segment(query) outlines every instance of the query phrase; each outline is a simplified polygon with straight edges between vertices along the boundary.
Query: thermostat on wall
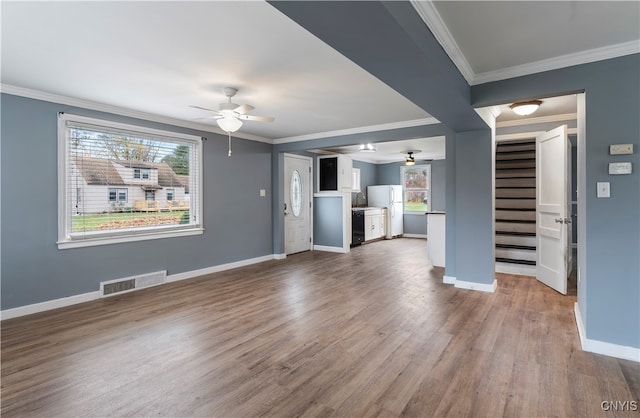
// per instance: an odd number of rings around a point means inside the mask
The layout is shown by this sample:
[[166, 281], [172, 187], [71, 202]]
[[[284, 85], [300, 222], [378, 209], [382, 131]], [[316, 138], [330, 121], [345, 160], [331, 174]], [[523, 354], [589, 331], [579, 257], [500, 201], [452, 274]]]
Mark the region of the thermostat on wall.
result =
[[609, 173], [610, 175], [614, 175], [631, 174], [632, 172], [632, 166], [631, 162], [617, 162], [615, 163], [609, 163]]

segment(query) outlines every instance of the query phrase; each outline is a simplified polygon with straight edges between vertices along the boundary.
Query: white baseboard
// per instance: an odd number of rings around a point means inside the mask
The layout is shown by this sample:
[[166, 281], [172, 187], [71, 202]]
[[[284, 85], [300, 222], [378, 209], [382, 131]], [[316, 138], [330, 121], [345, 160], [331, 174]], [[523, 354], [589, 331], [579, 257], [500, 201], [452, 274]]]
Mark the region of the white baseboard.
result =
[[166, 283], [183, 280], [232, 269], [275, 259], [275, 255], [268, 255], [250, 259], [242, 260], [236, 262], [228, 263], [190, 271], [169, 275], [167, 276]]
[[[96, 291], [52, 300], [13, 308], [0, 311], [0, 320], [9, 319], [27, 315], [51, 310], [94, 300], [100, 299], [101, 295], [101, 291]], [[197, 277], [204, 275], [240, 267], [276, 259], [282, 259], [280, 254], [273, 254], [235, 262], [205, 268], [166, 276], [166, 283]]]
[[620, 345], [586, 338], [586, 334], [578, 303], [574, 303], [574, 312], [580, 340], [583, 351], [595, 353], [632, 361], [640, 363], [640, 348]]
[[443, 283], [448, 284], [455, 284], [456, 282], [456, 278], [452, 276], [445, 276], [447, 275], [443, 276]]
[[485, 292], [494, 293], [497, 287], [497, 280], [494, 279], [493, 284], [485, 284], [481, 283], [464, 281], [456, 280], [454, 286], [458, 288]]
[[274, 254], [273, 257], [276, 260], [281, 260], [286, 259], [287, 255], [284, 253], [280, 254]]
[[409, 234], [404, 233], [402, 236], [404, 238], [412, 238], [423, 239], [427, 239], [427, 235], [423, 234]]
[[96, 291], [52, 300], [18, 307], [0, 311], [0, 319], [4, 320], [41, 312], [55, 309], [73, 305], [98, 299], [101, 297], [100, 291]]
[[350, 251], [346, 250], [342, 247], [323, 246], [321, 245], [314, 245], [313, 247], [314, 251], [322, 251], [340, 253], [346, 253]]

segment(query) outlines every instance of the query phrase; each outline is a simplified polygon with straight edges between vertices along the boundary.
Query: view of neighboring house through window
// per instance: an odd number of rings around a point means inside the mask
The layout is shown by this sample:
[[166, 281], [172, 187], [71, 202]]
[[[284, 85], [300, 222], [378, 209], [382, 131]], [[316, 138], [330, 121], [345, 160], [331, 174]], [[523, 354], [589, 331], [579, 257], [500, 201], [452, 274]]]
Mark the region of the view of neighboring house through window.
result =
[[161, 238], [202, 233], [201, 210], [202, 195], [200, 182], [201, 174], [201, 138], [194, 136], [66, 114], [61, 114], [59, 124], [59, 152], [60, 166], [65, 168], [59, 174], [60, 205], [59, 210], [59, 247], [63, 248], [146, 239]]
[[429, 210], [431, 195], [430, 191], [431, 179], [431, 167], [428, 163], [427, 165], [401, 166], [401, 174], [403, 183], [404, 205], [404, 209], [405, 213], [423, 213]]

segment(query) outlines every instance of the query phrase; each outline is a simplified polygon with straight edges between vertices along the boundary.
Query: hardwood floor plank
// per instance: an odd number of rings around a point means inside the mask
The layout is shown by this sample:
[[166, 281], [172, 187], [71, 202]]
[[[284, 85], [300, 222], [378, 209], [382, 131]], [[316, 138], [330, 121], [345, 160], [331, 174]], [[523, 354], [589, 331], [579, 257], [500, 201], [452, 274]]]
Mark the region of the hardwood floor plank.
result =
[[426, 241], [411, 238], [367, 243], [346, 254], [307, 252], [289, 257], [10, 320], [1, 322], [1, 413], [3, 417], [58, 416], [197, 416], [208, 417], [369, 416], [374, 417], [423, 416], [639, 416], [631, 411], [602, 411], [602, 401], [638, 401], [640, 397], [640, 365], [581, 351], [573, 311], [575, 289], [564, 297], [533, 279], [498, 273], [495, 294], [458, 289], [442, 283], [443, 269], [433, 268], [426, 258]]

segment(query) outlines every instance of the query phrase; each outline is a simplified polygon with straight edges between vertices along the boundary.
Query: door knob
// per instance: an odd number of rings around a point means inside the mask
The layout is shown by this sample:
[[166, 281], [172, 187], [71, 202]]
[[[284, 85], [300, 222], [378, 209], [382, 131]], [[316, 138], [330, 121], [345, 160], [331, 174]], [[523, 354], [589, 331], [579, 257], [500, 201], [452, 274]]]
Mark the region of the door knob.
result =
[[563, 221], [563, 218], [555, 218], [555, 222], [557, 223], [561, 223], [562, 225]]

